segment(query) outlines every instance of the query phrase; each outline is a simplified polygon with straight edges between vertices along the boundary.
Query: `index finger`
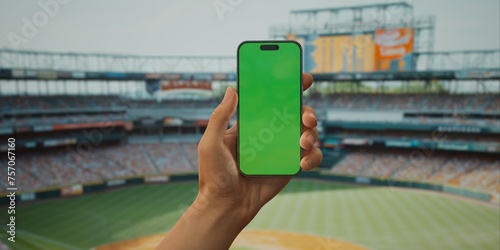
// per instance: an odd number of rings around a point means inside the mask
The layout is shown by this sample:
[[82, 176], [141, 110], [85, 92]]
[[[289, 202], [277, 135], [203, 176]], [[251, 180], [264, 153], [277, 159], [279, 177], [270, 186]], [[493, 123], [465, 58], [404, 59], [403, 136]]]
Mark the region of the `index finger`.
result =
[[303, 91], [307, 90], [312, 84], [313, 83], [313, 79], [312, 75], [307, 73], [303, 73], [302, 78], [303, 87]]

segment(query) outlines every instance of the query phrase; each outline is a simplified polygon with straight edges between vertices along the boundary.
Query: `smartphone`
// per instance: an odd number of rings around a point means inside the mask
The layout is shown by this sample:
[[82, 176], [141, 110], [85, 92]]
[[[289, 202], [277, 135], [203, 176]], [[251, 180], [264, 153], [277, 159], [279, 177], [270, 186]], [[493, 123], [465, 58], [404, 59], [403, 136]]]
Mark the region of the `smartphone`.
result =
[[239, 100], [237, 113], [238, 127], [237, 155], [240, 173], [246, 176], [287, 176], [294, 175], [300, 172], [300, 163], [302, 151], [300, 146], [302, 103], [302, 49], [299, 43], [292, 41], [245, 41], [239, 45], [237, 53], [237, 88], [239, 96]]

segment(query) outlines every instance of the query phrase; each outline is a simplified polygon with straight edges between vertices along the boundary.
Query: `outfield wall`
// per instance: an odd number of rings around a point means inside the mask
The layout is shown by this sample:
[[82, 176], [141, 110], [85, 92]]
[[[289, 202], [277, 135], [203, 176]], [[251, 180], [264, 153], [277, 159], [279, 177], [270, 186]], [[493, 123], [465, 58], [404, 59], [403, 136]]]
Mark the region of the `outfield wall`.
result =
[[[16, 203], [54, 198], [78, 196], [83, 194], [96, 192], [121, 186], [129, 186], [142, 184], [161, 183], [188, 181], [194, 181], [198, 179], [198, 173], [182, 173], [184, 174], [162, 175], [140, 176], [122, 179], [114, 179], [101, 182], [97, 182], [84, 184], [79, 184], [58, 188], [39, 190], [35, 192], [25, 192], [15, 196]], [[488, 193], [462, 188], [430, 183], [368, 177], [352, 176], [338, 175], [316, 171], [303, 171], [296, 177], [302, 178], [360, 184], [391, 187], [400, 187], [413, 188], [436, 191], [453, 194], [485, 201], [490, 201], [493, 197]], [[12, 197], [8, 197], [6, 193], [0, 197], [0, 205], [9, 205], [10, 201]]]
[[363, 184], [380, 186], [393, 187], [399, 187], [412, 188], [443, 192], [462, 196], [476, 199], [486, 201], [490, 201], [492, 197], [489, 193], [485, 192], [477, 191], [459, 187], [454, 187], [440, 184], [412, 181], [389, 179], [380, 178], [374, 177], [366, 177], [352, 176], [338, 175], [327, 173], [321, 173], [317, 171], [310, 171], [308, 172], [302, 172], [300, 177], [306, 178], [327, 180], [341, 182]]

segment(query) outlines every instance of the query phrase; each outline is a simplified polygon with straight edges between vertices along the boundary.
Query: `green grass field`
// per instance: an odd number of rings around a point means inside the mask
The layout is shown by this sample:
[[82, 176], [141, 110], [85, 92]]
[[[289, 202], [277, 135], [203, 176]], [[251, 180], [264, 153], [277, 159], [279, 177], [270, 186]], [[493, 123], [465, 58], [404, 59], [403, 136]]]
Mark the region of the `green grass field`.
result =
[[[446, 197], [435, 193], [373, 187], [363, 187], [332, 183], [302, 180], [294, 180], [277, 197], [264, 207], [248, 228], [281, 230], [326, 236], [355, 243], [373, 249], [500, 249], [500, 216], [498, 208], [488, 207], [459, 199]], [[194, 199], [197, 186], [194, 182], [172, 184], [136, 186], [100, 193], [71, 198], [48, 201], [17, 207], [17, 243], [8, 245], [15, 249], [85, 249], [111, 242], [168, 231], [182, 214], [183, 210]], [[6, 220], [6, 213], [1, 213], [2, 226]]]

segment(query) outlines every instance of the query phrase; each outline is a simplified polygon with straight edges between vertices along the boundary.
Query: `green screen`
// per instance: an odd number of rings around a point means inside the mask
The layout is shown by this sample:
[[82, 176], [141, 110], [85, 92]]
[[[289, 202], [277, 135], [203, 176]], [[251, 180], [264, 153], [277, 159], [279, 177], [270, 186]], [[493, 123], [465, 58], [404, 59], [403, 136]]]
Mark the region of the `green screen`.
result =
[[[239, 104], [238, 109], [239, 153], [238, 157], [240, 170], [244, 175], [293, 175], [299, 172], [300, 168], [301, 150], [299, 141], [301, 132], [301, 98], [302, 94], [301, 75], [301, 48], [299, 44], [291, 41], [276, 41], [272, 42], [243, 42], [238, 49], [238, 82]], [[278, 50], [262, 50], [260, 45], [278, 45]]]

